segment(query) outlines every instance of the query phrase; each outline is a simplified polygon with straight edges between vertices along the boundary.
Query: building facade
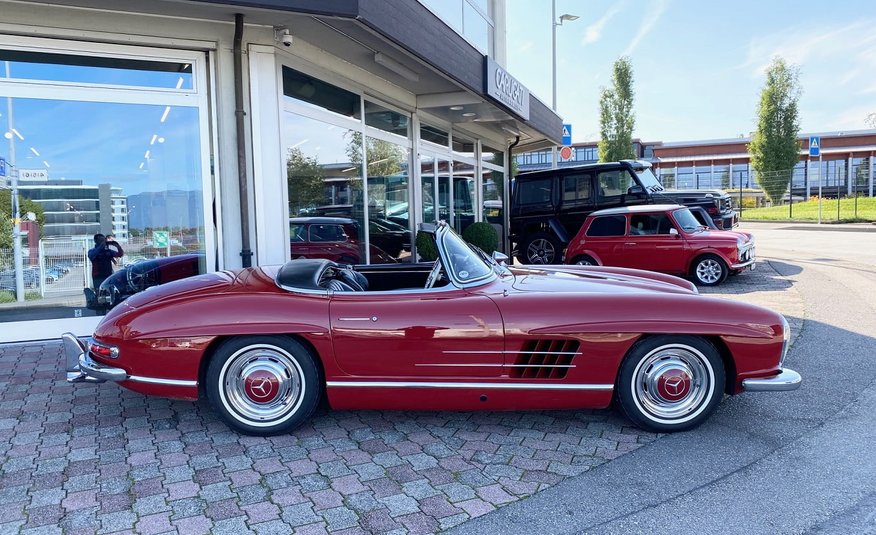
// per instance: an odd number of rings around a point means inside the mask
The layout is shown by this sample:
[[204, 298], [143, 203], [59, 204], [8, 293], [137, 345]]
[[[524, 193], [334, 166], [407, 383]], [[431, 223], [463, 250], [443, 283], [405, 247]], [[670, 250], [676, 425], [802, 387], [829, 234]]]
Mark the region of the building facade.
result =
[[[20, 170], [45, 168], [57, 180], [82, 181], [82, 187], [97, 188], [97, 203], [87, 209], [88, 229], [70, 229], [70, 237], [94, 230], [127, 238], [126, 252], [147, 254], [157, 235], [170, 235], [175, 250], [203, 252], [205, 271], [281, 263], [291, 258], [289, 218], [318, 214], [329, 208], [357, 220], [364, 242], [361, 261], [370, 262], [374, 236], [391, 223], [413, 236], [418, 223], [442, 217], [459, 229], [484, 218], [484, 204], [507, 189], [510, 148], [534, 149], [559, 142], [562, 120], [504, 70], [504, 0], [336, 0], [321, 2], [298, 0], [137, 1], [129, 0], [0, 1], [0, 146], [0, 157], [8, 163], [7, 187], [21, 194]], [[12, 303], [0, 303], [0, 341], [47, 338], [69, 329], [86, 335], [99, 319], [84, 308], [85, 265], [72, 270], [52, 285], [68, 280], [67, 290], [27, 301], [17, 289]], [[33, 269], [23, 263], [0, 252], [3, 269]], [[396, 254], [398, 262], [416, 260], [416, 248]], [[503, 218], [494, 223], [504, 231]]]

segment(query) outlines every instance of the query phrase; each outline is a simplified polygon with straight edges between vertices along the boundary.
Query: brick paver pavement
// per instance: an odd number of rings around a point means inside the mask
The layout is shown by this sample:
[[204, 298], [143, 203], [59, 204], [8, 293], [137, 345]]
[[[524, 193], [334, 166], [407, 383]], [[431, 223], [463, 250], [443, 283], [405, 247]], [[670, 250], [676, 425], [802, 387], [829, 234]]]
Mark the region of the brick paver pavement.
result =
[[[61, 344], [0, 345], [0, 533], [241, 533], [431, 533], [446, 529], [528, 496], [656, 440], [658, 436], [632, 427], [614, 411], [464, 412], [321, 411], [309, 423], [289, 435], [266, 438], [239, 436], [219, 421], [205, 402], [191, 403], [139, 395], [110, 384], [67, 384], [63, 377]], [[785, 313], [797, 332], [803, 320], [802, 304], [795, 290], [765, 262], [757, 271], [729, 279], [723, 286], [703, 292], [763, 304]]]

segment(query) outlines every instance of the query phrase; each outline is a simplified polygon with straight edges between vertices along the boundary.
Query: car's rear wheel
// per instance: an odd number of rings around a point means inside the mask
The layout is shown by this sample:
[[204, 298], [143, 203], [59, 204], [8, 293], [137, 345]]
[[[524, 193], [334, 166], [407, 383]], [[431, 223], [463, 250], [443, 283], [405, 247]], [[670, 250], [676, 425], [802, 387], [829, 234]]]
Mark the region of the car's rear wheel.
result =
[[617, 401], [628, 418], [639, 427], [654, 432], [672, 432], [688, 430], [699, 425], [711, 415], [719, 404], [723, 396], [725, 381], [725, 372], [720, 355], [715, 347], [707, 340], [691, 336], [676, 336], [664, 335], [644, 339], [633, 346], [622, 363], [617, 382]]
[[597, 266], [599, 265], [597, 261], [588, 255], [577, 256], [573, 261], [572, 264], [577, 265]]
[[714, 286], [720, 284], [728, 277], [729, 271], [727, 264], [718, 256], [713, 254], [707, 254], [698, 257], [694, 263], [692, 270], [692, 275], [697, 283], [706, 286]]
[[557, 239], [550, 235], [545, 233], [537, 233], [525, 240], [521, 249], [520, 254], [522, 263], [527, 264], [559, 264], [562, 260], [562, 249], [561, 245]]
[[312, 414], [319, 402], [321, 391], [320, 369], [312, 353], [296, 340], [281, 336], [250, 336], [228, 339], [217, 348], [208, 366], [206, 376], [206, 390], [209, 401], [225, 423], [240, 433], [254, 435], [270, 435], [288, 432], [305, 422]]

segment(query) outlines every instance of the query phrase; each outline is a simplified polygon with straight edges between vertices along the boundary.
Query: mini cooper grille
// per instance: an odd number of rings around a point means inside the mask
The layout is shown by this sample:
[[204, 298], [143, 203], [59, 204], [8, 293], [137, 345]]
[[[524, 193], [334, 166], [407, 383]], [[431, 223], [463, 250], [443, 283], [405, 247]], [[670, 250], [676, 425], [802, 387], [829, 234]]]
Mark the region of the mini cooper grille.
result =
[[510, 372], [510, 377], [515, 378], [563, 379], [572, 365], [573, 357], [577, 354], [580, 345], [579, 341], [565, 340], [530, 340], [524, 344]]

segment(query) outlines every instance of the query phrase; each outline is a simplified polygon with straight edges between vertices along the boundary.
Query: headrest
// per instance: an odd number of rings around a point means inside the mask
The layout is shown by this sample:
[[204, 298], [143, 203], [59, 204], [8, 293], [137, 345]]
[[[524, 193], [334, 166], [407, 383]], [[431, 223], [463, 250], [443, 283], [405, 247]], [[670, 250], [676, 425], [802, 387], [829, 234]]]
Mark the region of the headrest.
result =
[[283, 265], [278, 272], [275, 280], [278, 285], [282, 287], [297, 288], [313, 290], [322, 290], [319, 284], [321, 276], [328, 267], [337, 264], [325, 259], [293, 259]]

